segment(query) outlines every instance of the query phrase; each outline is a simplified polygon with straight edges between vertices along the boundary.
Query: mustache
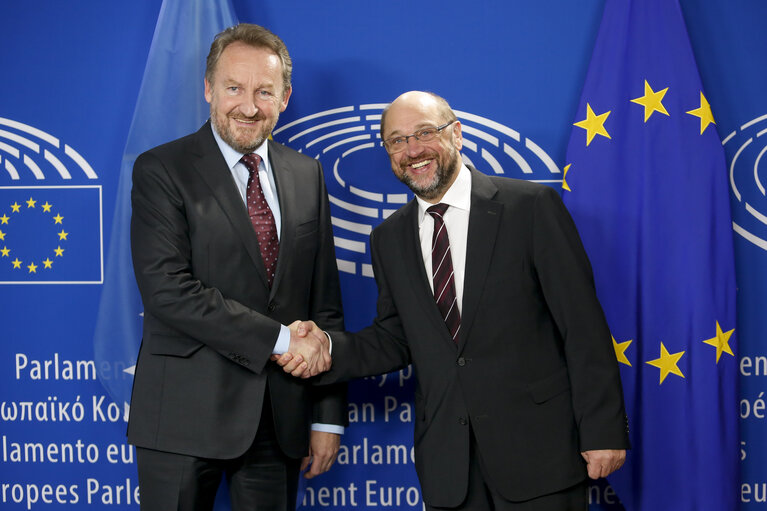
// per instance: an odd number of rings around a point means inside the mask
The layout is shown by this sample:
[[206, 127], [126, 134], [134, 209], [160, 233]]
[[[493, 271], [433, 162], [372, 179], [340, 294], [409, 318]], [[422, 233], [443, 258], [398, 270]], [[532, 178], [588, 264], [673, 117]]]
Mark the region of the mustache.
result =
[[229, 114], [228, 117], [234, 120], [245, 121], [251, 122], [254, 121], [262, 121], [266, 119], [266, 117], [260, 110], [253, 116], [245, 116], [241, 114]]

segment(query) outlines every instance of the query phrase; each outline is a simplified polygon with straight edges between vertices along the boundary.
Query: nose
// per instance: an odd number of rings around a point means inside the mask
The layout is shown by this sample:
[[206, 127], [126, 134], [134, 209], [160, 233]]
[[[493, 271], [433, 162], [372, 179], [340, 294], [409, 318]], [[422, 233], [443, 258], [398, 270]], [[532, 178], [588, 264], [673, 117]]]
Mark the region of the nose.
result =
[[411, 136], [406, 137], [406, 152], [409, 156], [412, 155], [418, 155], [423, 149], [423, 144], [413, 135], [409, 135]]
[[258, 111], [258, 108], [253, 100], [243, 100], [239, 107], [242, 114], [247, 117], [251, 117], [255, 116]]

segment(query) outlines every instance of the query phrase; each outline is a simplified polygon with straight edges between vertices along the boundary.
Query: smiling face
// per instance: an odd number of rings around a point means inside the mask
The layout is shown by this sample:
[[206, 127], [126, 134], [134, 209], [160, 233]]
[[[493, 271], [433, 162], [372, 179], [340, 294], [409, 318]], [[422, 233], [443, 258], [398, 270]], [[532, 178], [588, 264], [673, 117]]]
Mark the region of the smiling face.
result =
[[[390, 155], [393, 173], [417, 195], [428, 202], [437, 203], [455, 180], [461, 165], [460, 151], [462, 147], [461, 122], [455, 121], [438, 134], [436, 138], [425, 143], [410, 136], [403, 151]], [[383, 140], [398, 136], [407, 136], [425, 128], [441, 126], [450, 120], [451, 111], [429, 94], [415, 91], [406, 93], [397, 98], [389, 107], [385, 117]]]
[[278, 121], [279, 113], [284, 112], [292, 89], [283, 90], [282, 64], [278, 56], [269, 49], [251, 46], [241, 42], [234, 42], [225, 48], [218, 61], [211, 81], [205, 80], [205, 98], [210, 104], [211, 120], [222, 139], [237, 151], [243, 153], [251, 153], [265, 141]]

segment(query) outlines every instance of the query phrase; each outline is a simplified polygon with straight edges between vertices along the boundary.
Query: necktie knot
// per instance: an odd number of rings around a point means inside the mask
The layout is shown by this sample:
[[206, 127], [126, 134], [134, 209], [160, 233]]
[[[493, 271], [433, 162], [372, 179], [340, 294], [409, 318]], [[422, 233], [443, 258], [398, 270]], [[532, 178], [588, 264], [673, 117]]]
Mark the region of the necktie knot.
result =
[[441, 220], [449, 206], [448, 204], [443, 203], [439, 203], [430, 207], [426, 210], [432, 217], [436, 217], [438, 215]]
[[242, 156], [241, 160], [248, 170], [250, 174], [257, 173], [261, 162], [261, 158], [258, 154], [254, 153], [250, 153]]

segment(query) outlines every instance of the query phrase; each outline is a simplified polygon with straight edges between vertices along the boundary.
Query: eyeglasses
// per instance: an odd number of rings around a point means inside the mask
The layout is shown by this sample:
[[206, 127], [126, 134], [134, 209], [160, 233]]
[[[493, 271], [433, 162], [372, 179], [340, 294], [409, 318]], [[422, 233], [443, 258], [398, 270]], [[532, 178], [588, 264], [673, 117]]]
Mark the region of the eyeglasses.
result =
[[383, 141], [384, 146], [389, 154], [395, 154], [405, 150], [411, 137], [421, 142], [428, 142], [433, 140], [447, 127], [456, 121], [452, 120], [440, 126], [423, 128], [409, 135], [393, 137]]

